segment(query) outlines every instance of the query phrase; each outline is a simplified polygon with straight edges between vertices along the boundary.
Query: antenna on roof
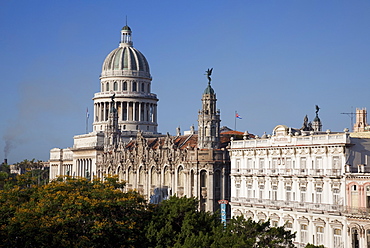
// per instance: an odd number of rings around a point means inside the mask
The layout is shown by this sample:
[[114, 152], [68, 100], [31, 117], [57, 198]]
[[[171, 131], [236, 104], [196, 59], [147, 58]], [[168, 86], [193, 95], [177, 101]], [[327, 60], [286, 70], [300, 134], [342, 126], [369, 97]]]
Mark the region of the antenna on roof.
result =
[[127, 14], [126, 17], [126, 27], [127, 25], [127, 21], [128, 23], [127, 18]]
[[351, 120], [351, 125], [350, 130], [353, 131], [353, 124], [354, 126], [353, 122], [354, 116], [356, 113], [353, 112], [353, 107], [351, 107], [351, 112], [349, 113], [339, 113], [341, 114], [345, 114], [349, 116]]

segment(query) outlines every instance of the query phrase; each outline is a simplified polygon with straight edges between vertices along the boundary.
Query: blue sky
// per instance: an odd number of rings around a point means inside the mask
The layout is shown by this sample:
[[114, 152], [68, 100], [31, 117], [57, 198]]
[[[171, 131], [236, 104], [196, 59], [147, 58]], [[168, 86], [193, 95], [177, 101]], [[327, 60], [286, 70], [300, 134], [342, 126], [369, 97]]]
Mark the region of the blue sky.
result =
[[[120, 39], [120, 30], [125, 24], [126, 14], [133, 33], [134, 47], [141, 51], [149, 61], [152, 77], [152, 91], [158, 95], [159, 132], [175, 134], [177, 125], [184, 131], [197, 124], [197, 113], [201, 106], [201, 95], [208, 83], [204, 72], [213, 66], [212, 86], [216, 92], [223, 125], [234, 128], [234, 112], [238, 112], [244, 119], [237, 121], [237, 129], [260, 135], [264, 132], [270, 133], [277, 124], [284, 124], [291, 127], [301, 127], [306, 113], [311, 121], [314, 117], [316, 104], [322, 108], [319, 113], [324, 130], [341, 131], [350, 125], [350, 117], [339, 113], [355, 111], [356, 107], [369, 107], [370, 77], [370, 1], [317, 1], [313, 0], [301, 1], [165, 1], [9, 1], [0, 1], [0, 103], [1, 107], [0, 136], [0, 151], [4, 149], [6, 141], [11, 145], [7, 157], [10, 163], [33, 158], [47, 161], [50, 148], [73, 146], [73, 135], [84, 133], [86, 108], [92, 113], [93, 94], [99, 91], [99, 78], [102, 63], [109, 52], [117, 47]], [[0, 162], [4, 157], [4, 152], [0, 152]], [[90, 117], [88, 130], [92, 131]]]

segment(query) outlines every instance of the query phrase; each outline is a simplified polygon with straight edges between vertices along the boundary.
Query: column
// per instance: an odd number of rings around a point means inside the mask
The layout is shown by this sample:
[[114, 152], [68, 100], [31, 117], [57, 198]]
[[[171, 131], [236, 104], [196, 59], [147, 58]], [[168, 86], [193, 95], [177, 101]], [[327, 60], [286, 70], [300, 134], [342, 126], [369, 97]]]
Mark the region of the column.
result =
[[125, 104], [127, 105], [126, 112], [126, 116], [127, 114], [126, 120], [128, 121], [132, 120], [130, 118], [130, 103], [129, 101]]
[[143, 117], [142, 121], [147, 121], [146, 118], [146, 112], [147, 106], [146, 108], [146, 103], [143, 103]]
[[103, 121], [107, 120], [106, 119], [107, 112], [106, 109], [106, 102], [103, 102]]
[[139, 110], [139, 116], [138, 121], [142, 121], [141, 108], [142, 103], [139, 103], [139, 107], [138, 112]]
[[153, 120], [154, 123], [157, 123], [157, 104], [153, 104], [153, 111], [154, 115]]
[[214, 175], [213, 171], [209, 171], [207, 177], [208, 177], [207, 194], [207, 205], [208, 211], [213, 211], [215, 210], [214, 201], [214, 185], [213, 181], [214, 181], [213, 175]]
[[125, 102], [121, 102], [121, 116], [123, 117], [120, 119], [124, 121], [125, 120], [124, 117], [124, 108]]
[[153, 110], [153, 104], [149, 104], [149, 121], [153, 122], [153, 112], [154, 108]]
[[128, 121], [132, 121], [132, 107], [130, 110], [130, 105], [131, 105], [133, 104], [129, 104], [133, 102], [128, 102], [127, 105], [127, 119]]
[[133, 102], [133, 121], [136, 121], [136, 102]]

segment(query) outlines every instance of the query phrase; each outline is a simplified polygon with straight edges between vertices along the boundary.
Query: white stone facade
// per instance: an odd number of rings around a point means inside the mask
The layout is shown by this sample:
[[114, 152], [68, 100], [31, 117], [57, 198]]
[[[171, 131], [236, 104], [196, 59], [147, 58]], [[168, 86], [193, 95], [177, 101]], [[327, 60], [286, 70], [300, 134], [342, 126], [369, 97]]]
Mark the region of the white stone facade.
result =
[[[272, 225], [282, 225], [296, 233], [295, 243], [299, 247], [303, 247], [308, 243], [330, 247], [369, 247], [367, 246], [355, 246], [360, 243], [352, 239], [349, 225], [354, 225], [348, 220], [353, 216], [349, 211], [347, 203], [347, 191], [348, 185], [346, 181], [352, 170], [358, 170], [367, 158], [370, 147], [367, 139], [351, 138], [348, 132], [339, 133], [323, 132], [307, 132], [294, 129], [281, 125], [275, 128], [272, 136], [263, 138], [249, 139], [246, 135], [243, 140], [235, 140], [231, 142], [230, 156], [231, 160], [231, 216], [243, 215], [257, 221], [270, 219]], [[365, 233], [365, 229], [357, 228], [359, 234]], [[368, 224], [370, 220], [361, 220]], [[360, 244], [366, 244], [363, 239]]]

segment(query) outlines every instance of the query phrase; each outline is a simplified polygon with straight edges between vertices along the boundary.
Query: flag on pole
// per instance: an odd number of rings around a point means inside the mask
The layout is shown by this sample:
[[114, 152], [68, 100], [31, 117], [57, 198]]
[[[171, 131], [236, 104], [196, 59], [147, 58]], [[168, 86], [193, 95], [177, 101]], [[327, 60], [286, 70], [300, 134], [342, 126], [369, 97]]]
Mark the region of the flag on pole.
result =
[[235, 116], [235, 117], [239, 119], [243, 119], [242, 118], [237, 112]]
[[88, 119], [89, 117], [89, 112], [87, 107], [86, 116]]

